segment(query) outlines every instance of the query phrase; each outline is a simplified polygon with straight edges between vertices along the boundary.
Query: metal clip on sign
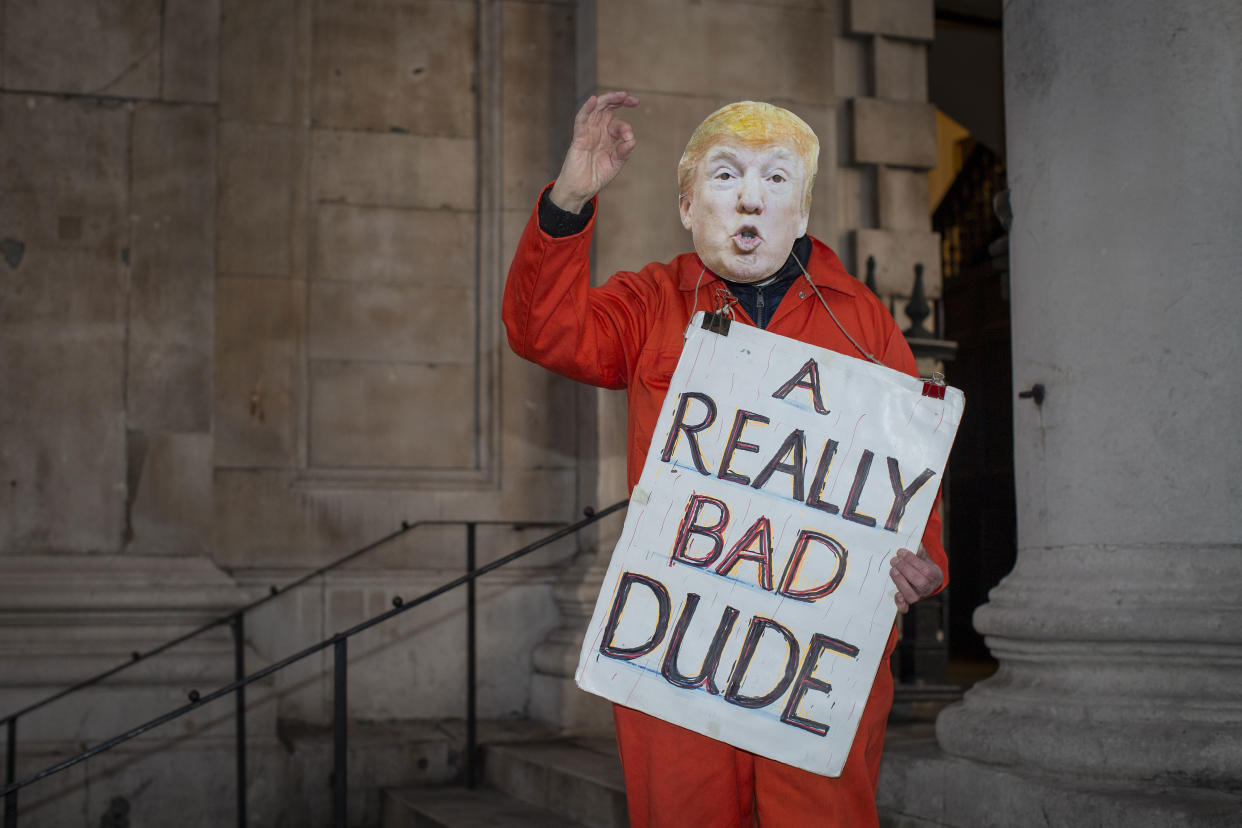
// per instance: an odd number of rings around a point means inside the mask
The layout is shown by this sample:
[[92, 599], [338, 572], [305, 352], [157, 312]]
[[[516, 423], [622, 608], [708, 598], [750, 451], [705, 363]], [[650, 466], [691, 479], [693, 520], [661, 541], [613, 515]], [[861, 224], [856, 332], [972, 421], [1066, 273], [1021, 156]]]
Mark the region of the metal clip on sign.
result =
[[943, 373], [938, 372], [933, 372], [932, 376], [929, 380], [924, 380], [922, 395], [928, 397], [941, 400], [945, 399], [946, 386]]
[[721, 314], [713, 312], [706, 312], [703, 319], [702, 326], [705, 330], [725, 336], [727, 336], [729, 331], [731, 320]]

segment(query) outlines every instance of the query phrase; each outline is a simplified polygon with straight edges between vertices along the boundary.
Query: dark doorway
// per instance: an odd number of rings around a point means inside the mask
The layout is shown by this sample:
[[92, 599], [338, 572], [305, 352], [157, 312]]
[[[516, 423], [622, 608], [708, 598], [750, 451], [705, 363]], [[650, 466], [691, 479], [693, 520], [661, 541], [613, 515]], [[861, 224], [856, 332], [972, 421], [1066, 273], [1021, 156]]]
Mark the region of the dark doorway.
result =
[[1002, 48], [1002, 10], [1000, 0], [936, 0], [936, 35], [928, 58], [930, 101], [970, 135], [956, 145], [956, 176], [933, 213], [933, 227], [942, 237], [944, 337], [958, 343], [956, 358], [946, 366], [947, 380], [964, 391], [967, 403], [946, 474], [947, 541], [951, 570], [946, 627], [950, 663], [949, 681], [967, 684], [991, 672], [995, 664], [971, 621], [975, 609], [987, 600], [988, 593], [1012, 568], [1017, 553], [1013, 471], [1012, 408], [1013, 400], [1006, 230], [995, 211], [1006, 190]]
[[1006, 183], [1004, 161], [981, 143], [967, 140], [962, 169], [933, 216], [933, 228], [942, 235], [944, 290], [945, 338], [959, 343], [956, 358], [947, 368], [949, 382], [964, 391], [967, 403], [948, 467], [947, 483], [950, 508], [947, 540], [951, 563], [948, 642], [951, 662], [977, 662], [991, 659], [982, 639], [970, 623], [974, 609], [987, 600], [987, 592], [1011, 570], [1016, 556], [1016, 538], [1012, 438], [1012, 392], [1007, 237], [994, 208], [1004, 197]]

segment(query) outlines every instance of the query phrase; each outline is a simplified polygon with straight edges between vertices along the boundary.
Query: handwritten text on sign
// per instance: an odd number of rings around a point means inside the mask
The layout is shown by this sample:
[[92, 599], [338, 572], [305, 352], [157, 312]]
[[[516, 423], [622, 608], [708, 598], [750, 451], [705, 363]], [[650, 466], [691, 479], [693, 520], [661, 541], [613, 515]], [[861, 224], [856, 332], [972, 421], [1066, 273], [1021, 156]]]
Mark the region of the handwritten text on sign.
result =
[[917, 548], [962, 411], [962, 394], [949, 388], [943, 399], [925, 396], [921, 380], [747, 326], [733, 324], [725, 335], [704, 330], [699, 315], [692, 323], [586, 637], [577, 672], [578, 685], [591, 692], [764, 756], [825, 775], [840, 775], [896, 613], [887, 562], [898, 548]]

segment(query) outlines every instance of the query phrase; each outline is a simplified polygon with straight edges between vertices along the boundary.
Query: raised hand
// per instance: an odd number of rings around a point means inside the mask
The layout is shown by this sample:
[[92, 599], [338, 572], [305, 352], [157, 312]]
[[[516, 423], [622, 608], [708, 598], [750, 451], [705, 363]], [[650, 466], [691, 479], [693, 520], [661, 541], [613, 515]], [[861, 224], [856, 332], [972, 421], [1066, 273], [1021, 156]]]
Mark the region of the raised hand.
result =
[[589, 97], [575, 117], [573, 138], [560, 172], [549, 196], [554, 204], [564, 210], [577, 213], [618, 174], [636, 145], [633, 129], [627, 122], [614, 117], [614, 111], [621, 107], [635, 107], [639, 100], [623, 91]]

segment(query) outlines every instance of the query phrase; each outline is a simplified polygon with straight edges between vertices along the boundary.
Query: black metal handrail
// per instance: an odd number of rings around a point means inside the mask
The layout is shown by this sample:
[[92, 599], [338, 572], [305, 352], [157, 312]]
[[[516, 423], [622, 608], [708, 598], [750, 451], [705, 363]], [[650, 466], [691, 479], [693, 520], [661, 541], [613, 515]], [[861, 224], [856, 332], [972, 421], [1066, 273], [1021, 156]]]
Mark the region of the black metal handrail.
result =
[[[597, 512], [587, 507], [584, 518], [481, 567], [475, 568], [476, 527], [506, 525], [520, 528], [545, 527], [551, 524], [507, 521], [421, 521], [414, 524], [402, 523], [402, 528], [279, 589], [272, 587], [267, 596], [156, 648], [134, 659], [7, 716], [7, 765], [5, 785], [0, 791], [4, 804], [4, 828], [17, 828], [17, 792], [26, 786], [64, 770], [163, 725], [230, 693], [236, 693], [236, 735], [238, 763], [237, 792], [238, 826], [246, 826], [244, 687], [331, 646], [334, 650], [334, 825], [345, 826], [347, 797], [345, 785], [347, 729], [345, 719], [347, 668], [347, 642], [350, 637], [466, 584], [467, 590], [467, 729], [465, 759], [467, 785], [476, 785], [475, 756], [477, 746], [475, 676], [475, 579], [579, 531], [628, 506], [628, 501], [621, 501]], [[393, 608], [251, 674], [245, 676], [243, 651], [244, 613], [419, 526], [456, 525], [467, 527], [466, 573], [408, 602], [394, 596]], [[203, 697], [196, 691], [189, 692], [190, 703], [120, 734], [70, 758], [54, 764], [20, 781], [15, 780], [16, 752], [16, 723], [20, 716], [106, 678], [130, 666], [224, 623], [232, 624], [235, 646], [235, 681]]]

